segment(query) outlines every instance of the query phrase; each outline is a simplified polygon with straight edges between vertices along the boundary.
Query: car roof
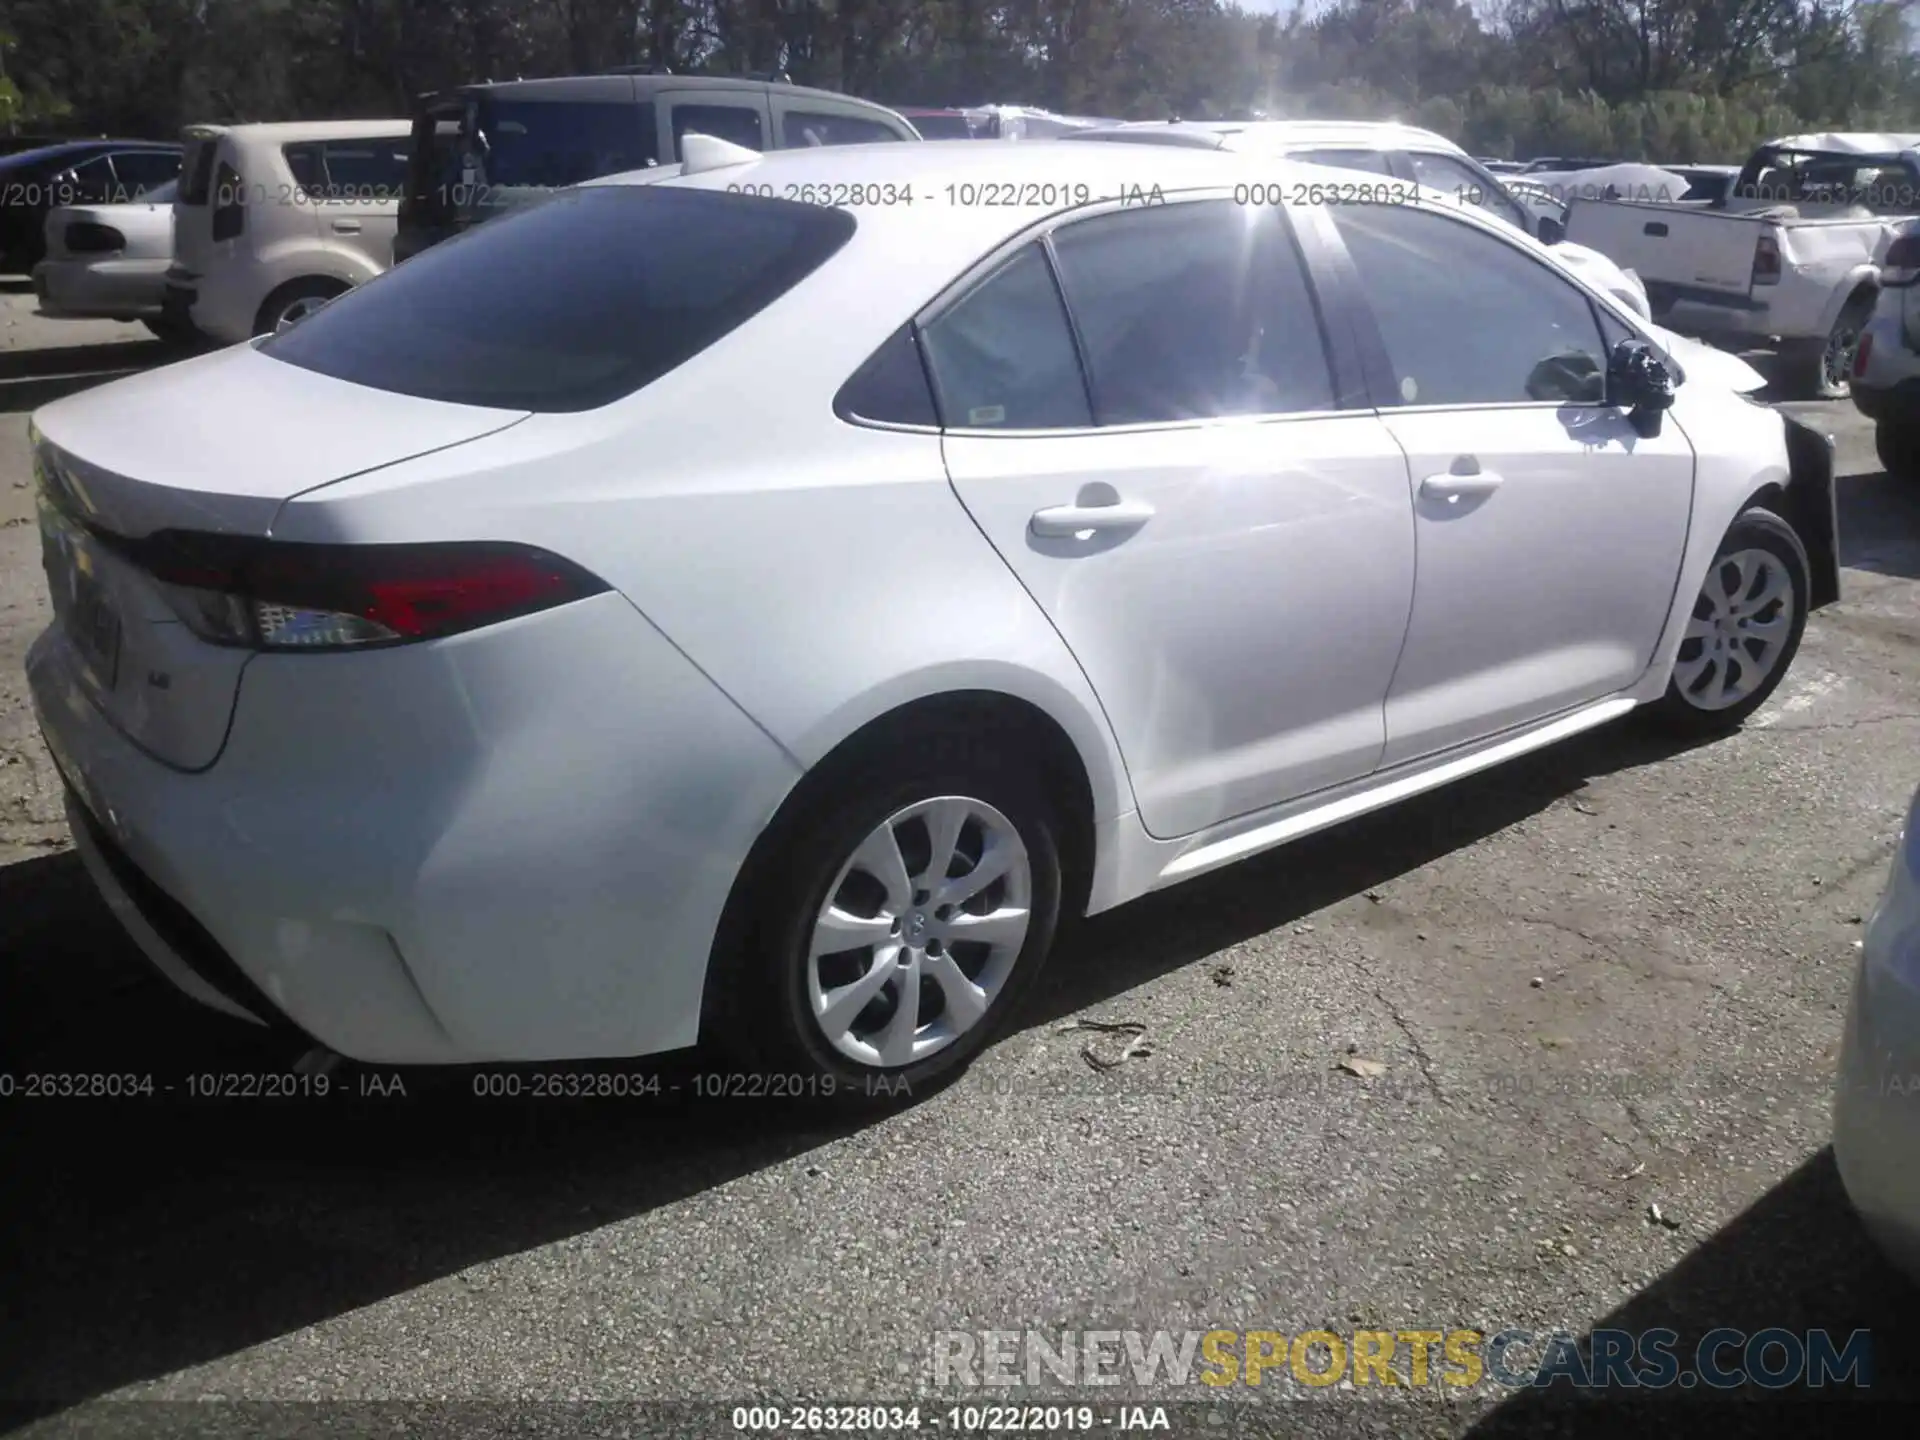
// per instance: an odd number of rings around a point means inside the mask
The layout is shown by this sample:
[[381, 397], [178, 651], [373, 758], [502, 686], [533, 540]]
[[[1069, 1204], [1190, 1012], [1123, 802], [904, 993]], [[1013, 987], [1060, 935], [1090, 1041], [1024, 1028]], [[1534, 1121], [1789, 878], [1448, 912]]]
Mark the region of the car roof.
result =
[[404, 118], [375, 120], [266, 122], [228, 125], [195, 125], [187, 127], [183, 134], [192, 139], [208, 139], [223, 135], [235, 138], [284, 143], [313, 140], [370, 138], [411, 133], [411, 122]]
[[563, 100], [572, 92], [599, 92], [609, 80], [631, 81], [637, 103], [651, 98], [652, 93], [666, 89], [704, 90], [716, 93], [741, 92], [815, 98], [884, 111], [887, 107], [838, 92], [786, 82], [734, 76], [715, 76], [610, 72], [593, 74], [477, 82], [457, 86], [427, 98], [442, 101], [452, 96], [485, 95], [504, 99]]
[[94, 139], [65, 141], [0, 156], [0, 166], [27, 165], [68, 155], [107, 149], [151, 149], [178, 153], [181, 147], [177, 142], [100, 138]]
[[1852, 156], [1881, 155], [1897, 155], [1909, 150], [1920, 149], [1920, 133], [1827, 132], [1781, 137], [1767, 141], [1758, 149], [1827, 153]]
[[1391, 121], [1348, 121], [1272, 120], [1264, 121], [1197, 121], [1129, 122], [1089, 132], [1078, 138], [1089, 139], [1096, 135], [1113, 141], [1150, 135], [1192, 137], [1185, 143], [1196, 144], [1212, 140], [1219, 148], [1258, 152], [1264, 150], [1277, 151], [1315, 146], [1356, 144], [1441, 151], [1451, 154], [1466, 154], [1457, 145], [1432, 131]]

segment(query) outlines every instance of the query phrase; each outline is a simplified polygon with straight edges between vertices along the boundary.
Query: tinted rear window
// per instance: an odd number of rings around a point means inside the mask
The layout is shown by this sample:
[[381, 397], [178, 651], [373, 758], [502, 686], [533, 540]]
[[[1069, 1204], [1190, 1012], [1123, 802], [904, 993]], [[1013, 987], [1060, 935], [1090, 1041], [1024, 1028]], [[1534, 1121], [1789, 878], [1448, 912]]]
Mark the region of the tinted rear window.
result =
[[491, 186], [559, 187], [647, 166], [657, 160], [653, 107], [621, 102], [502, 102], [488, 98], [478, 103], [479, 167]]
[[456, 403], [543, 412], [575, 412], [609, 404], [668, 373], [764, 309], [841, 249], [856, 227], [844, 210], [748, 196], [652, 185], [618, 185], [566, 191], [428, 250], [261, 344], [262, 354], [370, 388]]

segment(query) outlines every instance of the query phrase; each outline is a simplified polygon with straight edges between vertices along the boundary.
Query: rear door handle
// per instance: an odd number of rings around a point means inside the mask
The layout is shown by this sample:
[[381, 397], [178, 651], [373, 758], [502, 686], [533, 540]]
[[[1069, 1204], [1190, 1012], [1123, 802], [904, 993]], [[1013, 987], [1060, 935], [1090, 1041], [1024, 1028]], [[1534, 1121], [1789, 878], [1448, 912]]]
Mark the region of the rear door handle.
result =
[[1449, 472], [1431, 475], [1424, 479], [1420, 488], [1423, 497], [1442, 500], [1453, 503], [1461, 499], [1489, 494], [1501, 485], [1503, 478], [1496, 473], [1480, 469], [1478, 462], [1471, 457], [1460, 457]]
[[1035, 512], [1030, 519], [1030, 529], [1035, 536], [1051, 538], [1069, 537], [1088, 531], [1138, 529], [1155, 515], [1154, 506], [1142, 501], [1117, 501], [1100, 505], [1069, 505], [1053, 507]]
[[356, 234], [361, 232], [362, 228], [361, 222], [354, 220], [347, 220], [337, 219], [332, 222], [332, 228], [336, 233], [347, 234]]

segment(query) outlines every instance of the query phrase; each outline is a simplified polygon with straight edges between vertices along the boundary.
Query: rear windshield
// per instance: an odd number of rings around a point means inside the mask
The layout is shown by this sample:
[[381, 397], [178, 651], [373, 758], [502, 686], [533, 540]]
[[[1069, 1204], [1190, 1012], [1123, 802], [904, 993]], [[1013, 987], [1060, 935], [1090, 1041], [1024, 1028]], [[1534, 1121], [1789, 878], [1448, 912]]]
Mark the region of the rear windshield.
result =
[[654, 107], [630, 102], [543, 101], [513, 102], [482, 98], [476, 105], [467, 138], [475, 154], [475, 182], [497, 187], [560, 187], [648, 166], [657, 160]]
[[742, 195], [651, 185], [614, 185], [565, 191], [432, 248], [260, 344], [261, 354], [329, 376], [384, 391], [462, 404], [555, 413], [606, 406], [668, 373], [756, 315], [826, 261], [850, 239], [856, 223], [845, 210]]

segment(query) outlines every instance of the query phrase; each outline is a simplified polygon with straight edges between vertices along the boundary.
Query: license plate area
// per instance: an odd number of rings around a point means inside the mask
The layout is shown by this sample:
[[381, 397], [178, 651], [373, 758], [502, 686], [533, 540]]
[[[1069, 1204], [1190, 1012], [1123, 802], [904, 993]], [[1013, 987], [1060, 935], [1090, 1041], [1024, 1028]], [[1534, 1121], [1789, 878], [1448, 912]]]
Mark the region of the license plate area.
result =
[[49, 509], [42, 509], [43, 558], [55, 615], [93, 680], [104, 690], [112, 690], [117, 683], [122, 637], [122, 621], [112, 594], [99, 575], [88, 541], [73, 527]]

